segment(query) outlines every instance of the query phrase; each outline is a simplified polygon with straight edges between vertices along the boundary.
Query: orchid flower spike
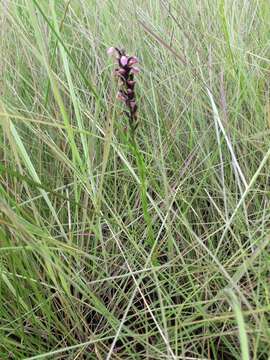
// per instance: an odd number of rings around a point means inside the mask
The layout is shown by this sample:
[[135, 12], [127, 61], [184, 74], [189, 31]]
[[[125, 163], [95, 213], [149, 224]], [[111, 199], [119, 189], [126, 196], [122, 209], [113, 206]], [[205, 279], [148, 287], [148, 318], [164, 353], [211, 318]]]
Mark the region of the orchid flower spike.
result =
[[131, 125], [135, 130], [137, 119], [137, 106], [135, 92], [135, 86], [136, 82], [133, 77], [140, 72], [140, 68], [133, 66], [139, 62], [137, 56], [128, 56], [124, 50], [120, 50], [115, 47], [110, 47], [107, 51], [108, 55], [115, 57], [118, 63], [118, 67], [114, 70], [114, 74], [118, 77], [120, 83], [120, 87], [117, 95], [117, 99], [123, 102], [126, 106], [129, 111], [124, 111], [128, 118]]

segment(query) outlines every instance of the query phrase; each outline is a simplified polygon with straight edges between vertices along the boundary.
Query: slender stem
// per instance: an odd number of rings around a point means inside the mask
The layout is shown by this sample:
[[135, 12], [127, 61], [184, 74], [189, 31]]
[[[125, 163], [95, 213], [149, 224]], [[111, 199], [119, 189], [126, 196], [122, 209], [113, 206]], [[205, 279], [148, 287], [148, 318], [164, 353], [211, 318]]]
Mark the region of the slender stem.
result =
[[138, 169], [139, 173], [140, 183], [140, 192], [141, 200], [143, 211], [144, 219], [146, 223], [147, 227], [147, 244], [152, 247], [154, 243], [154, 236], [151, 216], [148, 210], [147, 186], [146, 167], [146, 165], [143, 157], [136, 140], [135, 133], [133, 130], [130, 133], [130, 143], [134, 156], [135, 156]]

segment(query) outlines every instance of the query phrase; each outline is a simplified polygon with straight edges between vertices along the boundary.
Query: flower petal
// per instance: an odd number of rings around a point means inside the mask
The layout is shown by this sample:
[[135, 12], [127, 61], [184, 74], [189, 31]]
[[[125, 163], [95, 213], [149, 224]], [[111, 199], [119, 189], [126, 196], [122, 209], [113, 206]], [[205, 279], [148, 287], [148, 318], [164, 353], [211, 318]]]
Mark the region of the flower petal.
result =
[[133, 74], [138, 74], [140, 71], [141, 70], [137, 67], [132, 67], [130, 72]]
[[129, 80], [128, 79], [127, 84], [131, 89], [133, 89], [136, 83], [134, 80]]
[[125, 102], [127, 100], [127, 96], [121, 91], [120, 90], [117, 94], [117, 99]]
[[128, 62], [128, 57], [124, 55], [125, 56], [121, 56], [120, 60], [120, 64], [123, 66], [126, 66]]
[[137, 110], [137, 105], [135, 101], [133, 100], [129, 102], [129, 105], [131, 110], [133, 114], [135, 114]]
[[115, 75], [121, 77], [122, 79], [123, 75], [125, 75], [126, 71], [125, 69], [119, 68], [115, 70], [114, 73]]
[[116, 51], [117, 50], [113, 47], [111, 47], [107, 49], [107, 54], [111, 56], [115, 55]]

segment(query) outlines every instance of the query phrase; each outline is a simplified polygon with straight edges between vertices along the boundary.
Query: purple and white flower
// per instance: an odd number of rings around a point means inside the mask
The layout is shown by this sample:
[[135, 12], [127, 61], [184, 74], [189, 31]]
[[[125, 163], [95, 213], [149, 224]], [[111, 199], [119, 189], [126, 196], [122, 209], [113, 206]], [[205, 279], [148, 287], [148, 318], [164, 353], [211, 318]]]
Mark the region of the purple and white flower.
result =
[[134, 65], [138, 63], [138, 58], [135, 56], [128, 56], [124, 50], [120, 50], [115, 47], [110, 47], [107, 51], [108, 55], [113, 56], [117, 59], [118, 65], [119, 67], [114, 70], [114, 74], [119, 78], [120, 84], [120, 88], [117, 94], [117, 99], [124, 102], [128, 109], [125, 113], [128, 117], [131, 125], [134, 127], [136, 126], [137, 114], [137, 106], [135, 92], [134, 90], [136, 82], [133, 77], [140, 72], [140, 69]]

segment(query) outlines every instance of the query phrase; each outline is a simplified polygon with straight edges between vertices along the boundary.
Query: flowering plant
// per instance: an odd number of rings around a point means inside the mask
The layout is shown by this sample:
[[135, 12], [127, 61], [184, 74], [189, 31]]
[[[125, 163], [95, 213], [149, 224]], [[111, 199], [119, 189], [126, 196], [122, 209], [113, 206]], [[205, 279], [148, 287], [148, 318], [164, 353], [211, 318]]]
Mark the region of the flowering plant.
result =
[[137, 56], [130, 56], [126, 54], [124, 50], [121, 50], [115, 47], [110, 47], [107, 51], [108, 55], [115, 57], [119, 66], [113, 71], [120, 81], [120, 88], [117, 95], [118, 99], [124, 102], [128, 110], [125, 112], [133, 129], [135, 129], [137, 124], [137, 107], [135, 91], [135, 83], [134, 76], [138, 74], [140, 70], [135, 66], [138, 62]]

